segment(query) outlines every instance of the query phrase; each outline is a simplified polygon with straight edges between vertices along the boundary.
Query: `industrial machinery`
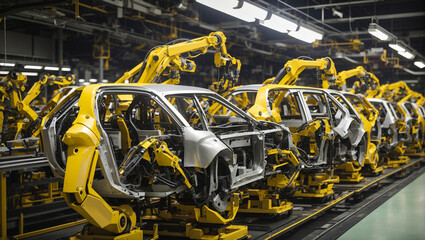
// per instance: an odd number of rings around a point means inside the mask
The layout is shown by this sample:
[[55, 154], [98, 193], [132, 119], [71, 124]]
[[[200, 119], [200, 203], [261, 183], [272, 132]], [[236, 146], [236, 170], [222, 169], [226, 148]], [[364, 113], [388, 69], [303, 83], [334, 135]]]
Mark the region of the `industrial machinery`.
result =
[[[383, 172], [383, 167], [378, 167], [379, 158], [378, 151], [381, 139], [381, 128], [380, 123], [377, 119], [379, 113], [364, 96], [356, 93], [361, 93], [366, 94], [376, 92], [379, 86], [379, 81], [373, 73], [369, 73], [361, 66], [356, 67], [358, 68], [339, 72], [337, 76], [337, 80], [330, 85], [328, 84], [323, 84], [324, 89], [326, 87], [342, 91], [342, 92], [331, 91], [331, 94], [343, 104], [348, 101], [346, 108], [354, 108], [363, 123], [363, 127], [366, 133], [365, 135], [367, 142], [367, 149], [365, 159], [365, 165], [363, 168], [353, 165], [356, 163], [348, 163], [338, 166], [340, 174], [348, 176], [347, 181], [353, 181], [358, 182], [360, 178], [359, 172], [362, 171], [366, 174], [378, 175]], [[346, 86], [346, 79], [356, 76], [358, 80], [354, 82], [353, 87], [349, 92]]]
[[[304, 160], [310, 158], [316, 158], [321, 168], [304, 169], [300, 175], [300, 190], [293, 196], [300, 197], [309, 197], [328, 198], [332, 196], [332, 185], [340, 179], [332, 174], [332, 164], [338, 164], [345, 165], [352, 161], [358, 166], [362, 166], [367, 148], [362, 127], [362, 123], [358, 114], [346, 108], [330, 95], [322, 90], [311, 88], [299, 88], [291, 87], [297, 80], [302, 72], [307, 69], [316, 69], [318, 78], [328, 87], [334, 85], [337, 80], [335, 67], [333, 62], [329, 57], [315, 60], [297, 59], [288, 61], [276, 77], [266, 80], [264, 89], [271, 83], [274, 89], [262, 90], [260, 94], [261, 85], [242, 86], [233, 90], [229, 99], [236, 104], [247, 109], [249, 113], [257, 119], [266, 120], [283, 124], [289, 127], [293, 133], [294, 141]], [[335, 151], [329, 147], [335, 140], [339, 147]], [[350, 131], [349, 135], [345, 132], [339, 131], [341, 127], [340, 123], [346, 124], [345, 131]], [[354, 179], [359, 182], [362, 178], [357, 172], [357, 175], [346, 179]], [[307, 103], [300, 103], [301, 99], [306, 99]], [[307, 89], [315, 94], [309, 94]], [[312, 166], [311, 162], [305, 166]], [[353, 174], [351, 169], [348, 175]], [[278, 90], [279, 86], [283, 89]], [[328, 104], [337, 104], [331, 106]]]
[[410, 141], [408, 149], [406, 154], [413, 155], [421, 155], [425, 139], [424, 133], [425, 131], [425, 120], [423, 116], [420, 112], [422, 108], [418, 107], [425, 104], [423, 95], [411, 90], [405, 82], [397, 82], [388, 85], [388, 90], [394, 94], [391, 94], [393, 101], [397, 101], [402, 110], [405, 117], [405, 122], [411, 126], [410, 130], [410, 134], [412, 137], [412, 141]]
[[299, 75], [306, 69], [316, 69], [318, 72], [317, 76], [321, 79], [324, 85], [330, 84], [336, 80], [336, 71], [334, 63], [331, 58], [327, 57], [326, 58], [316, 59], [317, 60], [309, 59], [295, 59], [288, 61], [275, 77], [268, 79], [263, 83], [264, 85], [269, 84], [290, 85], [294, 85], [298, 79]]
[[[123, 75], [117, 82], [118, 83], [128, 80], [129, 82], [146, 83], [180, 84], [180, 76], [179, 71], [192, 72], [196, 71], [196, 65], [194, 61], [190, 60], [202, 54], [207, 53], [207, 49], [211, 48], [215, 50], [214, 57], [214, 64], [219, 70], [218, 80], [213, 82], [209, 88], [219, 94], [223, 96], [227, 95], [228, 91], [238, 83], [239, 76], [241, 65], [240, 61], [229, 54], [226, 47], [226, 38], [222, 32], [213, 32], [207, 36], [189, 40], [185, 39], [175, 40], [163, 46], [157, 46], [150, 50], [142, 63]], [[240, 207], [239, 212], [250, 213], [259, 213], [283, 215], [290, 213], [292, 207], [292, 203], [285, 201], [281, 201], [279, 196], [274, 193], [267, 190], [254, 188], [246, 191], [243, 197], [244, 200]], [[231, 112], [220, 104], [214, 103], [208, 109], [208, 115], [216, 115], [230, 116]], [[281, 155], [289, 161], [294, 161], [294, 156], [286, 154]], [[277, 182], [284, 180], [280, 175], [280, 180], [270, 184], [281, 184]]]
[[211, 90], [221, 94], [225, 92], [232, 87], [237, 84], [241, 66], [241, 61], [228, 54], [226, 46], [226, 38], [222, 32], [213, 32], [206, 36], [194, 39], [177, 39], [164, 45], [155, 47], [150, 50], [142, 62], [119, 78], [116, 83], [130, 82], [135, 83], [151, 83], [180, 84], [180, 71], [187, 72], [194, 72], [196, 69], [196, 63], [192, 59], [206, 53], [209, 48], [216, 50], [214, 54], [214, 65], [219, 68], [222, 75], [218, 77], [218, 81], [212, 83]]
[[[298, 172], [297, 152], [292, 143], [291, 133], [286, 128], [274, 123], [257, 121], [216, 94], [208, 90], [184, 86], [129, 84], [114, 84], [110, 85], [91, 85], [78, 89], [61, 101], [43, 120], [43, 148], [55, 173], [65, 178], [63, 190], [67, 203], [97, 228], [110, 232], [136, 234], [140, 232], [136, 226], [136, 216], [141, 213], [134, 210], [155, 205], [155, 201], [166, 201], [167, 205], [153, 207], [155, 215], [162, 219], [164, 214], [170, 218], [178, 218], [179, 213], [187, 219], [194, 219], [196, 223], [227, 224], [236, 216], [241, 188], [251, 186], [273, 188], [276, 194], [293, 185]], [[231, 114], [227, 116], [209, 114], [208, 108], [215, 104], [223, 105]]]
[[[48, 103], [52, 106], [57, 102], [64, 91], [62, 87], [73, 83], [74, 76], [61, 77], [50, 75], [42, 75], [39, 81], [34, 84], [27, 93], [24, 86], [27, 82], [27, 77], [18, 72], [11, 71], [7, 76], [3, 77], [0, 83], [0, 88], [2, 99], [0, 106], [0, 122], [2, 141], [0, 149], [0, 169], [2, 188], [0, 197], [2, 202], [1, 216], [2, 220], [2, 236], [12, 234], [19, 237], [32, 231], [36, 231], [40, 229], [41, 224], [49, 225], [63, 223], [61, 216], [56, 216], [50, 221], [51, 215], [63, 213], [71, 217], [76, 215], [69, 210], [63, 208], [67, 206], [62, 197], [62, 184], [60, 179], [54, 177], [46, 159], [40, 151], [38, 135], [42, 116], [49, 111], [47, 107], [40, 112], [34, 104], [45, 86], [59, 86], [61, 92]], [[46, 208], [56, 207], [58, 208], [46, 212]], [[45, 219], [34, 219], [34, 215], [41, 218]]]
[[[181, 39], [173, 41], [166, 45], [156, 47], [150, 51], [143, 62], [130, 71], [125, 74], [118, 82], [123, 82], [127, 80], [138, 82], [179, 84], [180, 75], [178, 71], [183, 71], [192, 72], [196, 70], [196, 64], [190, 59], [206, 53], [209, 48], [217, 49], [214, 59], [215, 65], [220, 68], [222, 74], [217, 82], [213, 85], [217, 91], [222, 91], [231, 86], [239, 78], [240, 65], [240, 61], [230, 56], [227, 52], [225, 44], [226, 40], [225, 36], [219, 31], [208, 36], [190, 40], [186, 39]], [[26, 111], [24, 117], [28, 115], [29, 120], [24, 119], [27, 123], [24, 125], [23, 136], [38, 136], [40, 120], [55, 107], [58, 102], [66, 96], [72, 94], [75, 88], [61, 88], [47, 104], [37, 114], [28, 104], [32, 102], [40, 93], [40, 88], [45, 85], [55, 84], [61, 87], [70, 84], [72, 79], [52, 76], [42, 75], [42, 78], [32, 88], [26, 98], [22, 101]], [[123, 98], [119, 100], [124, 106], [128, 100]], [[17, 93], [19, 97], [23, 95], [24, 87]], [[26, 81], [26, 77], [22, 76], [22, 86]], [[38, 141], [34, 139], [34, 143], [38, 149]], [[21, 138], [19, 135], [15, 138]], [[157, 145], [155, 143], [152, 147]]]
[[[326, 88], [334, 89], [342, 91], [346, 91], [357, 94], [361, 93], [366, 96], [372, 96], [378, 92], [380, 86], [379, 79], [372, 73], [365, 70], [362, 66], [359, 66], [350, 70], [342, 71], [338, 73], [336, 81], [329, 83], [323, 81], [322, 87], [328, 89]], [[347, 89], [347, 85], [346, 80], [355, 76], [358, 80], [354, 82], [351, 89]]]
[[[2, 142], [17, 140], [24, 138], [38, 137], [41, 120], [41, 116], [36, 112], [31, 104], [40, 94], [43, 87], [45, 86], [54, 85], [60, 88], [71, 85], [74, 82], [75, 76], [69, 75], [65, 77], [43, 74], [40, 78], [31, 88], [24, 97], [25, 91], [25, 84], [27, 80], [27, 77], [17, 72], [11, 72], [0, 81], [2, 98], [0, 121], [2, 132]], [[30, 142], [38, 145], [36, 140], [29, 139], [24, 146], [28, 146]], [[14, 147], [16, 141], [9, 145], [9, 149]], [[53, 100], [57, 102], [59, 94]]]
[[[353, 87], [349, 93], [343, 93], [356, 107], [356, 109], [362, 116], [365, 129], [373, 139], [374, 143], [370, 142], [368, 151], [373, 150], [380, 153], [379, 155], [383, 163], [387, 163], [390, 166], [398, 166], [398, 163], [407, 163], [409, 158], [404, 155], [406, 151], [405, 143], [414, 144], [413, 137], [417, 132], [413, 122], [413, 118], [402, 107], [393, 102], [386, 101], [382, 102], [376, 100], [384, 98], [391, 100], [408, 89], [406, 84], [397, 84], [397, 87], [393, 86], [379, 84], [379, 79], [372, 73], [367, 72], [362, 66], [356, 67], [358, 68], [340, 72], [333, 88], [346, 91], [346, 79], [356, 76], [358, 80], [354, 82]], [[377, 174], [383, 168], [377, 167], [376, 162], [368, 165], [373, 174]], [[377, 113], [365, 97], [371, 97], [376, 96], [377, 98], [372, 100], [374, 105], [379, 111], [379, 120], [377, 121]], [[415, 151], [416, 147], [411, 145], [408, 151]], [[353, 93], [362, 94], [357, 96]], [[381, 125], [385, 122], [385, 126]], [[415, 139], [416, 143], [419, 140]]]
[[413, 102], [417, 102], [422, 103], [424, 97], [420, 94], [416, 93], [409, 88], [405, 82], [397, 82], [395, 83], [382, 85], [378, 90], [374, 97], [379, 98], [383, 98], [390, 101], [396, 102], [399, 106], [397, 108], [394, 104], [394, 109], [397, 113], [398, 110], [403, 116], [406, 127], [407, 134], [407, 139], [406, 143], [408, 146], [407, 154], [412, 155], [422, 154], [423, 150], [422, 149], [424, 142], [425, 121], [423, 117], [419, 114], [417, 105], [416, 107]]
[[[7, 123], [8, 115], [8, 109], [17, 109], [17, 105], [22, 99], [22, 94], [25, 90], [25, 86], [24, 86], [27, 81], [27, 77], [19, 73], [15, 72], [10, 72], [7, 76], [3, 77], [0, 83], [1, 100], [0, 111], [0, 127], [2, 135], [4, 131], [11, 131], [4, 129], [5, 119]], [[22, 129], [22, 124], [21, 122], [17, 128]], [[10, 138], [14, 139], [16, 138], [16, 134], [11, 133], [14, 135]], [[3, 142], [4, 137], [1, 135]], [[6, 116], [4, 115], [6, 110]]]
[[231, 95], [236, 96], [256, 91], [256, 97], [254, 105], [248, 109], [249, 113], [257, 119], [271, 121], [288, 126], [293, 134], [294, 143], [301, 155], [300, 161], [303, 166], [298, 184], [299, 189], [293, 197], [308, 197], [327, 198], [331, 197], [333, 192], [332, 188], [333, 184], [339, 181], [338, 177], [332, 175], [332, 165], [344, 163], [350, 161], [357, 161], [359, 165], [363, 165], [364, 156], [366, 151], [366, 147], [363, 136], [364, 132], [360, 118], [352, 118], [350, 112], [337, 100], [324, 90], [306, 87], [287, 86], [278, 84], [270, 84], [262, 87], [258, 85], [250, 86], [244, 86], [233, 91]]
[[351, 116], [358, 121], [362, 123], [361, 126], [365, 132], [362, 138], [362, 143], [366, 148], [364, 159], [362, 165], [355, 161], [350, 161], [336, 166], [335, 173], [340, 177], [340, 181], [345, 182], [361, 182], [364, 178], [361, 173], [368, 175], [378, 175], [383, 172], [383, 168], [378, 166], [379, 160], [378, 150], [377, 146], [379, 146], [381, 138], [381, 130], [380, 123], [376, 121], [378, 113], [370, 103], [365, 98], [355, 94], [345, 92], [341, 92], [333, 90], [328, 90], [328, 92], [350, 111]]
[[[131, 188], [130, 196], [136, 199], [164, 197], [175, 195], [171, 200], [167, 198], [168, 203], [179, 209], [179, 215], [169, 209], [165, 211], [158, 209], [144, 216], [145, 219], [161, 218], [179, 218], [183, 215], [199, 223], [226, 224], [234, 218], [239, 208], [240, 212], [262, 212], [281, 215], [291, 211], [292, 203], [281, 200], [280, 193], [284, 196], [287, 185], [294, 185], [294, 180], [298, 175], [298, 153], [292, 143], [290, 132], [284, 127], [265, 122], [278, 132], [276, 137], [280, 139], [280, 144], [276, 145], [263, 135], [272, 134], [273, 131], [255, 134], [242, 133], [234, 139], [230, 133], [240, 127], [246, 131], [258, 131], [239, 121], [233, 110], [220, 102], [191, 96], [174, 98], [170, 101], [180, 112], [195, 131], [191, 133], [187, 130], [167, 130], [165, 126], [155, 126], [155, 132], [149, 126], [141, 127], [151, 121], [161, 121], [153, 107], [154, 102], [127, 94], [112, 94], [104, 97], [103, 106], [104, 110], [103, 121], [108, 122], [106, 128], [116, 128], [120, 130], [108, 135], [116, 145], [112, 148], [104, 148], [116, 151], [117, 145], [120, 153], [115, 164], [119, 164], [118, 177], [110, 177], [115, 180], [108, 185], [125, 187], [121, 192]], [[215, 66], [221, 68], [219, 80], [211, 85], [211, 89], [224, 95], [238, 80], [240, 68], [240, 61], [228, 55], [225, 44], [226, 38], [221, 32], [215, 32], [208, 36], [190, 40], [176, 40], [166, 45], [156, 47], [150, 50], [143, 62], [122, 76], [116, 83], [126, 82], [176, 84], [180, 82], [179, 71], [194, 72], [197, 65], [190, 59], [206, 53], [208, 48], [212, 47], [217, 50], [214, 57]], [[209, 166], [212, 160], [202, 165], [201, 159], [213, 157], [211, 147], [190, 153], [188, 145], [193, 143], [186, 139], [196, 138], [201, 146], [212, 144], [209, 134], [196, 135], [208, 129], [214, 132], [216, 128], [220, 135], [230, 134], [217, 149], [221, 151], [220, 155], [226, 162], [213, 163], [221, 169], [231, 161], [234, 166], [227, 170], [222, 169], [220, 174], [231, 174], [231, 180], [219, 176], [215, 179], [206, 179], [212, 174], [218, 175], [217, 170]], [[86, 209], [76, 208], [80, 213], [98, 228], [117, 233], [122, 233], [124, 229], [117, 227], [117, 222], [110, 223], [113, 227], [103, 225]], [[156, 161], [163, 163], [170, 161], [167, 166], [159, 165], [159, 169], [137, 165], [144, 158], [144, 151], [160, 152]], [[239, 206], [239, 194], [233, 195], [231, 189], [237, 189], [241, 186], [252, 187], [241, 192], [243, 201]], [[156, 172], [135, 176], [133, 169], [137, 167]], [[276, 166], [266, 167], [264, 160], [259, 160], [265, 156], [276, 161]], [[146, 117], [138, 126], [131, 116], [136, 113]], [[196, 167], [196, 171], [178, 166], [182, 163], [180, 159], [188, 159], [186, 167]], [[266, 170], [275, 173], [273, 177], [268, 174], [267, 184], [263, 177]], [[129, 220], [132, 214], [120, 208], [118, 212], [125, 213]], [[211, 186], [205, 189], [200, 187], [207, 180]], [[77, 94], [71, 92], [65, 102]], [[222, 148], [236, 146], [232, 151]], [[169, 122], [169, 128], [179, 122]], [[50, 144], [55, 144], [62, 139], [56, 139]], [[140, 134], [147, 134], [148, 138], [142, 138]], [[178, 175], [170, 176], [170, 170]], [[164, 139], [157, 134], [169, 136]], [[207, 118], [208, 127], [202, 118]], [[62, 163], [61, 170], [67, 165]], [[158, 185], [149, 186], [158, 181]], [[135, 225], [128, 225], [131, 230]], [[142, 185], [136, 188], [137, 182]], [[198, 169], [201, 165], [205, 170]], [[163, 86], [166, 90], [172, 88]], [[147, 180], [147, 175], [153, 179]], [[71, 191], [67, 196], [73, 196]], [[226, 118], [232, 119], [227, 123]], [[173, 146], [171, 150], [166, 146]], [[189, 229], [191, 233], [197, 231]], [[221, 127], [213, 126], [217, 124]]]
[[342, 93], [349, 102], [353, 105], [356, 110], [360, 115], [364, 124], [364, 129], [367, 133], [368, 145], [365, 163], [366, 168], [362, 167], [362, 172], [366, 174], [378, 175], [382, 173], [383, 168], [378, 166], [379, 160], [379, 147], [381, 143], [382, 132], [381, 123], [378, 121], [379, 113], [367, 99], [366, 97], [360, 94], [356, 94], [344, 92]]
[[263, 85], [272, 84], [277, 84], [285, 86], [294, 86], [298, 79], [300, 74], [307, 69], [317, 69], [317, 75], [321, 80], [327, 87], [333, 85], [336, 80], [336, 71], [334, 63], [331, 58], [327, 57], [326, 58], [316, 59], [317, 60], [303, 59], [301, 58], [288, 61], [275, 77], [270, 78], [264, 81], [262, 85], [254, 84], [247, 88], [245, 88], [242, 86], [238, 86], [234, 87], [232, 91], [238, 89], [238, 94], [225, 95], [223, 96], [232, 100], [231, 101], [239, 107], [246, 110], [250, 107], [253, 106], [256, 98], [256, 89]]
[[396, 167], [402, 164], [408, 163], [410, 158], [404, 155], [406, 148], [405, 143], [408, 139], [408, 132], [404, 121], [404, 117], [399, 107], [396, 103], [383, 99], [368, 98], [369, 102], [373, 104], [375, 108], [379, 111], [379, 115], [378, 120], [381, 124], [382, 133], [381, 142], [379, 149], [379, 154], [381, 162], [385, 164], [389, 167]]

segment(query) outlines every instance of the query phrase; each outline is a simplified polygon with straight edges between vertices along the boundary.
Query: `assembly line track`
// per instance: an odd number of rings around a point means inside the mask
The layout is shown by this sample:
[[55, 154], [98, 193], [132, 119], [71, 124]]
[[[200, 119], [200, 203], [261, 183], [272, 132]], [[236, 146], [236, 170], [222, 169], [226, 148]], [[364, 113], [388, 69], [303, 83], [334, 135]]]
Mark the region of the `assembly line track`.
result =
[[[266, 221], [262, 220], [261, 223], [255, 223], [258, 221], [249, 221], [247, 222], [249, 233], [252, 237], [251, 239], [275, 239], [316, 218], [326, 213], [326, 212], [347, 199], [361, 193], [378, 184], [380, 181], [396, 174], [402, 174], [407, 171], [409, 171], [420, 165], [420, 164], [424, 159], [412, 159], [411, 162], [398, 168], [389, 169], [385, 169], [383, 175], [375, 177], [367, 177], [365, 183], [353, 184], [341, 184], [335, 185], [336, 192], [339, 194], [334, 200], [324, 204], [312, 205], [301, 205], [294, 204], [294, 212], [290, 218], [281, 220], [276, 220], [270, 219], [270, 221]], [[244, 220], [238, 222], [238, 224], [243, 224]]]
[[45, 156], [41, 156], [33, 154], [31, 155], [26, 155], [7, 157], [0, 157], [0, 172], [5, 172], [10, 171], [21, 170], [29, 168], [44, 167], [49, 165], [47, 158]]
[[[373, 177], [367, 177], [365, 182], [354, 184], [336, 184], [334, 188], [336, 193], [335, 199], [329, 202], [320, 204], [299, 204], [295, 203], [293, 213], [288, 219], [277, 220], [274, 218], [248, 217], [242, 217], [236, 220], [234, 224], [248, 226], [249, 235], [251, 235], [251, 239], [276, 239], [286, 234], [287, 234], [306, 223], [321, 216], [331, 209], [344, 202], [351, 197], [355, 197], [365, 191], [374, 186], [379, 185], [381, 181], [397, 174], [403, 176], [405, 172], [410, 171], [419, 166], [421, 162], [425, 160], [425, 158], [412, 159], [411, 162], [398, 168], [389, 169], [385, 169], [383, 174], [381, 176]], [[8, 159], [0, 158], [0, 170], [3, 171], [13, 169], [13, 170], [26, 168], [40, 165], [43, 166], [48, 166], [47, 158], [32, 156], [34, 157], [25, 156], [27, 157], [11, 158]], [[20, 238], [31, 237], [32, 233], [27, 236], [20, 236]], [[50, 231], [40, 232], [42, 234]], [[17, 165], [12, 165], [14, 161]], [[59, 229], [51, 229], [51, 231], [57, 230]]]

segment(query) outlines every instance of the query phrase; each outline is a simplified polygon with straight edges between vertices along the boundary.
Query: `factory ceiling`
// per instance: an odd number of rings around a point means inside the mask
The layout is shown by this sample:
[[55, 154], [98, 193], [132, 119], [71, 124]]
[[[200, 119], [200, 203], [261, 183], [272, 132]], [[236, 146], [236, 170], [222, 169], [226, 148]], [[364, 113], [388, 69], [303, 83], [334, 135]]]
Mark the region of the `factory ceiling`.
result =
[[[424, 70], [416, 67], [413, 60], [406, 59], [388, 46], [389, 42], [379, 40], [368, 32], [369, 24], [374, 23], [391, 33], [394, 38], [408, 46], [417, 59], [424, 61], [425, 49], [425, 2], [418, 0], [397, 1], [393, 0], [323, 1], [317, 0], [263, 0], [249, 1], [271, 13], [286, 17], [297, 24], [323, 33], [323, 39], [314, 44], [303, 42], [284, 33], [278, 32], [264, 26], [257, 20], [253, 22], [246, 22], [191, 0], [172, 1], [164, 0], [112, 0], [42, 1], [38, 0], [22, 1], [5, 0], [0, 3], [0, 17], [6, 17], [1, 27], [6, 27], [8, 31], [19, 32], [57, 39], [63, 32], [65, 61], [72, 66], [84, 64], [93, 66], [97, 63], [92, 57], [95, 38], [102, 42], [106, 38], [110, 39], [110, 78], [113, 78], [124, 70], [130, 68], [142, 60], [150, 48], [177, 38], [194, 38], [206, 35], [214, 31], [223, 31], [227, 37], [231, 53], [243, 60], [244, 67], [250, 70], [257, 69], [263, 79], [277, 73], [278, 69], [288, 60], [302, 56], [314, 58], [329, 56], [335, 60], [338, 70], [350, 69], [358, 65], [363, 65], [376, 72], [382, 81], [415, 80], [421, 85], [424, 79]], [[381, 59], [385, 53], [385, 62]], [[227, 1], [216, 0], [218, 3]], [[199, 60], [204, 61], [207, 66], [207, 60]]]

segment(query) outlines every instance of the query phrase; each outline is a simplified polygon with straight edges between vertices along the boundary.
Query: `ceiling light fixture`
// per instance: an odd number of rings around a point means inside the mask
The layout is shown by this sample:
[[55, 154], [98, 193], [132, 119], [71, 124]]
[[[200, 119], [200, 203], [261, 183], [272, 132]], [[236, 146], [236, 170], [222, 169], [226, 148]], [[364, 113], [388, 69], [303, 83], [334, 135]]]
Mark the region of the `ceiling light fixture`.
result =
[[224, 13], [232, 16], [247, 22], [253, 22], [257, 19], [261, 20], [266, 18], [268, 11], [260, 7], [249, 2], [243, 1], [241, 6], [240, 4], [239, 6], [240, 0], [217, 0], [213, 1], [209, 0], [197, 0], [197, 2], [203, 5]]
[[412, 59], [416, 56], [411, 53], [407, 51], [399, 51], [398, 54], [406, 58], [407, 59]]
[[0, 66], [9, 67], [14, 67], [15, 65], [15, 63], [10, 63], [0, 62]]
[[10, 72], [6, 71], [0, 71], [0, 74], [4, 75], [2, 74], [6, 75]]
[[292, 31], [287, 35], [291, 35], [290, 36], [298, 39], [308, 43], [311, 43], [317, 40], [322, 40], [323, 36], [323, 34], [309, 29], [301, 26], [298, 30], [299, 31]]
[[399, 52], [403, 52], [407, 50], [402, 46], [402, 43], [398, 42], [394, 43], [388, 44], [390, 45], [388, 46], [395, 50]]
[[414, 63], [417, 67], [422, 69], [423, 68], [425, 67], [425, 63], [422, 61], [415, 61]]
[[62, 67], [62, 69], [60, 70], [65, 71], [71, 71], [71, 68], [67, 67]]
[[79, 81], [80, 83], [85, 82], [85, 79], [79, 79]]
[[96, 83], [97, 81], [97, 79], [89, 79], [89, 82]]
[[383, 41], [387, 41], [391, 40], [395, 38], [395, 36], [377, 24], [375, 23], [370, 23], [368, 30], [369, 33], [374, 36]]
[[287, 33], [290, 31], [294, 31], [298, 28], [297, 24], [290, 21], [286, 19], [275, 14], [272, 14], [271, 18], [267, 20], [261, 21], [260, 20], [260, 24], [266, 27], [279, 32], [283, 33]]
[[46, 66], [45, 68], [44, 66], [44, 70], [53, 71], [58, 71], [59, 69], [59, 67]]
[[238, 10], [238, 8], [234, 9], [239, 12], [240, 12], [241, 15], [248, 16], [251, 18], [251, 22], [255, 21], [257, 19], [262, 20], [266, 18], [268, 14], [268, 12], [267, 10], [260, 7], [251, 3], [244, 1], [242, 5]]
[[43, 68], [42, 66], [36, 65], [26, 65], [25, 64], [24, 69], [28, 69], [39, 70]]
[[22, 72], [22, 75], [31, 76], [36, 76], [39, 74], [36, 72]]

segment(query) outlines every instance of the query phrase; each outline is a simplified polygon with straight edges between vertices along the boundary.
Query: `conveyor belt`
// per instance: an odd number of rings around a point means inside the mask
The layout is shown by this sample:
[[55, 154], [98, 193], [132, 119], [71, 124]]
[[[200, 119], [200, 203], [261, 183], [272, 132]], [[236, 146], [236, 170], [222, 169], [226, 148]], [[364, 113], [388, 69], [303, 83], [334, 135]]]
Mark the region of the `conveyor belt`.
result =
[[23, 169], [39, 167], [49, 166], [49, 164], [47, 158], [43, 156], [37, 156], [33, 154], [31, 155], [26, 155], [7, 157], [0, 157], [0, 172], [19, 170], [23, 170]]

